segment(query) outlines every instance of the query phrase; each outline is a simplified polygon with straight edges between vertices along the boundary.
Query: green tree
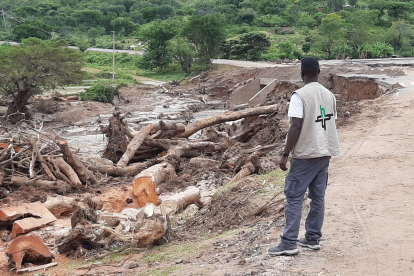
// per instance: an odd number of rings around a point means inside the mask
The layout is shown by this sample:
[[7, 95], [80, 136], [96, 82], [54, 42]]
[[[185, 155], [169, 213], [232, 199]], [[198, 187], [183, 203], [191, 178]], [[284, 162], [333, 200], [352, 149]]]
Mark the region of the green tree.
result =
[[266, 34], [259, 32], [251, 32], [240, 35], [238, 38], [233, 38], [228, 40], [223, 44], [222, 49], [224, 58], [229, 58], [249, 60], [259, 60], [262, 53], [265, 53], [271, 45], [270, 41]]
[[179, 31], [177, 22], [173, 20], [167, 20], [165, 21], [156, 21], [149, 23], [147, 27], [143, 30], [142, 30], [140, 35], [141, 39], [146, 45], [146, 49], [145, 53], [143, 57], [143, 64], [145, 68], [153, 69], [154, 68], [160, 68], [160, 71], [163, 71], [163, 68], [171, 62], [171, 58], [167, 49], [169, 42]]
[[398, 50], [409, 43], [410, 38], [412, 35], [412, 30], [411, 26], [405, 21], [401, 20], [400, 21], [392, 22], [392, 27], [388, 29], [385, 35], [386, 41], [390, 43], [394, 48], [396, 50]]
[[328, 53], [330, 57], [332, 54], [332, 49], [336, 43], [341, 42], [344, 38], [345, 34], [344, 27], [344, 21], [341, 16], [334, 13], [326, 15], [326, 18], [322, 19], [322, 23], [319, 28], [319, 32], [321, 37], [322, 50]]
[[180, 65], [183, 71], [188, 74], [189, 73], [192, 66], [193, 61], [196, 56], [195, 48], [193, 44], [188, 42], [182, 38], [179, 38], [172, 40], [168, 47], [168, 49], [170, 52], [173, 60], [177, 61]]
[[134, 30], [136, 26], [135, 25], [131, 20], [132, 19], [122, 17], [118, 17], [110, 21], [110, 25], [117, 34], [123, 35], [127, 35], [131, 34]]
[[24, 23], [20, 24], [13, 29], [14, 40], [16, 41], [20, 41], [31, 37], [35, 37], [44, 40], [50, 39], [51, 37], [51, 27], [40, 21], [31, 21], [30, 24], [26, 23]]
[[220, 44], [224, 41], [225, 37], [225, 17], [220, 14], [210, 14], [203, 16], [194, 16], [189, 19], [187, 23], [183, 29], [183, 33], [186, 38], [195, 45], [198, 56], [200, 60], [203, 64], [210, 65], [213, 58], [217, 57], [220, 53]]
[[[31, 38], [23, 41], [19, 46], [0, 46], [0, 86], [0, 90], [4, 95], [8, 95], [13, 98], [13, 102], [8, 108], [6, 115], [10, 115], [9, 119], [13, 124], [24, 118], [30, 118], [26, 105], [32, 95], [41, 94], [44, 90], [53, 89], [59, 86], [82, 82], [84, 74], [82, 70], [82, 54], [78, 51], [72, 49], [60, 47], [58, 43], [49, 41], [45, 41], [35, 38]], [[13, 115], [11, 114], [21, 113], [25, 116]]]
[[306, 54], [310, 51], [311, 47], [312, 46], [310, 42], [305, 42], [302, 47], [302, 51]]
[[338, 11], [342, 10], [345, 3], [345, 1], [343, 0], [327, 0], [327, 4], [330, 9], [334, 11]]
[[356, 10], [350, 14], [350, 18], [349, 20], [351, 24], [348, 28], [349, 35], [348, 40], [349, 44], [355, 49], [359, 46], [366, 44], [370, 44], [373, 37], [370, 32], [378, 21], [379, 13], [381, 13], [377, 10]]

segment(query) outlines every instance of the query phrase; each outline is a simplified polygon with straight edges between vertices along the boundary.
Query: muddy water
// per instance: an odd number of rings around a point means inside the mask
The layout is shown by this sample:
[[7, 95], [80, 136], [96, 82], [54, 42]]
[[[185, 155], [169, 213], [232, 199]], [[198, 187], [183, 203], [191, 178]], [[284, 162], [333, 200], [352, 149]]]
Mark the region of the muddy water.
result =
[[[142, 126], [162, 120], [168, 123], [189, 123], [199, 119], [215, 115], [227, 111], [227, 103], [220, 100], [216, 100], [203, 102], [193, 99], [191, 94], [184, 94], [179, 97], [174, 97], [160, 93], [155, 93], [154, 102], [151, 106], [152, 111], [132, 112], [126, 115], [126, 120], [133, 129], [139, 130]], [[107, 110], [109, 112], [101, 114], [97, 117], [91, 117], [88, 122], [77, 123], [73, 126], [56, 131], [62, 138], [66, 139], [71, 147], [78, 150], [77, 154], [83, 157], [95, 158], [101, 156], [106, 144], [106, 139], [100, 130], [100, 125], [108, 125], [110, 116], [111, 117], [114, 110]]]

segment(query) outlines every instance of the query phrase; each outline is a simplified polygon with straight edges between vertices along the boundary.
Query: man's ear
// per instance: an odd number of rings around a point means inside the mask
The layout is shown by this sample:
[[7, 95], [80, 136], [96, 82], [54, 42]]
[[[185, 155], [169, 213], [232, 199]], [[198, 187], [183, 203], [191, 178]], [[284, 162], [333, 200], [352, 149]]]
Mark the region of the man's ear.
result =
[[320, 69], [318, 69], [318, 76], [320, 73]]

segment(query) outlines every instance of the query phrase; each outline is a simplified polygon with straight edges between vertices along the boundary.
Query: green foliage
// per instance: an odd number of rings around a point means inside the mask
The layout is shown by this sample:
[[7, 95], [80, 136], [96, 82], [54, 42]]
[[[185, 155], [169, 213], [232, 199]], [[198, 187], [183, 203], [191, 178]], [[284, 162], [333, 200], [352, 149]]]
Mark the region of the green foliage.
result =
[[210, 65], [213, 58], [219, 57], [220, 51], [220, 47], [221, 43], [225, 40], [225, 19], [224, 15], [218, 14], [209, 14], [202, 16], [193, 16], [188, 19], [188, 21], [184, 27], [182, 33], [188, 40], [194, 44], [198, 55], [198, 58], [202, 64]]
[[196, 58], [196, 53], [194, 45], [188, 42], [182, 38], [180, 37], [181, 38], [177, 38], [169, 44], [168, 49], [170, 51], [172, 58], [180, 64], [182, 69], [185, 73], [190, 73], [190, 70], [194, 61], [195, 56]]
[[178, 34], [179, 30], [179, 26], [177, 21], [171, 20], [167, 20], [165, 21], [155, 21], [149, 24], [147, 28], [141, 31], [141, 38], [147, 45], [142, 64], [144, 68], [152, 69], [155, 68], [159, 68], [161, 72], [165, 66], [171, 63], [171, 58], [169, 54], [167, 49], [169, 42], [174, 36]]
[[309, 42], [305, 42], [302, 47], [302, 51], [306, 54], [310, 51], [311, 47], [311, 43]]
[[112, 85], [104, 83], [98, 83], [96, 84], [95, 84], [85, 92], [80, 94], [80, 97], [82, 101], [96, 101], [106, 103], [112, 103], [113, 105], [114, 97], [119, 95], [119, 91], [118, 88]]
[[266, 52], [269, 47], [270, 47], [271, 43], [269, 39], [266, 34], [258, 32], [252, 32], [243, 34], [236, 38], [227, 40], [222, 46], [223, 58], [254, 60], [260, 60], [261, 54]]
[[20, 45], [14, 46], [0, 46], [0, 92], [5, 95], [10, 95], [13, 99], [13, 103], [9, 106], [8, 115], [18, 111], [25, 113], [27, 110], [25, 106], [30, 97], [36, 94], [41, 94], [44, 90], [53, 89], [59, 86], [80, 83], [83, 78], [84, 74], [82, 70], [82, 56], [80, 52], [72, 49], [60, 47], [59, 43], [49, 41], [45, 41], [35, 38], [31, 38], [23, 41]]
[[40, 21], [31, 21], [30, 24], [26, 23], [23, 23], [16, 26], [13, 31], [14, 39], [16, 41], [21, 41], [28, 38], [33, 37], [45, 40], [50, 39], [51, 37], [50, 30], [51, 32], [51, 27]]
[[341, 16], [334, 13], [330, 13], [322, 21], [322, 23], [319, 28], [319, 32], [321, 36], [320, 38], [320, 42], [322, 50], [328, 53], [329, 56], [331, 56], [334, 45], [339, 43], [345, 39], [344, 21]]
[[327, 4], [330, 9], [334, 11], [337, 11], [342, 10], [345, 3], [345, 1], [343, 0], [327, 0]]

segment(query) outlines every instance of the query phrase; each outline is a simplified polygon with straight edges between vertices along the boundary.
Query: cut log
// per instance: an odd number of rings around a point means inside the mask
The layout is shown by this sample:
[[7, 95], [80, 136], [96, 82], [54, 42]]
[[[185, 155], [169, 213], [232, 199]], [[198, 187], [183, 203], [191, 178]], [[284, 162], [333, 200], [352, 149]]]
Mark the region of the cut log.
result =
[[53, 160], [61, 172], [68, 177], [71, 182], [79, 186], [82, 186], [82, 184], [77, 174], [76, 173], [68, 163], [61, 157], [58, 157]]
[[17, 235], [26, 233], [39, 228], [43, 227], [49, 223], [56, 221], [56, 217], [46, 208], [45, 208], [41, 202], [37, 202], [32, 204], [27, 204], [27, 203], [17, 206], [0, 209], [0, 221], [12, 221], [17, 219], [21, 217], [31, 215], [32, 217], [22, 219], [18, 220], [13, 223], [13, 229], [11, 234], [11, 238], [14, 239]]
[[134, 155], [136, 151], [141, 145], [145, 139], [149, 134], [151, 129], [152, 129], [152, 124], [142, 127], [138, 134], [134, 137], [128, 145], [127, 149], [117, 164], [118, 167], [122, 167], [126, 166]]
[[18, 237], [12, 241], [10, 245], [8, 250], [8, 254], [9, 258], [13, 258], [13, 260], [17, 269], [21, 269], [23, 259], [27, 262], [33, 263], [34, 262], [50, 263], [54, 257], [51, 253], [48, 248], [40, 237], [35, 235], [30, 236], [22, 236]]
[[72, 198], [63, 196], [47, 196], [47, 201], [43, 204], [51, 213], [57, 217], [59, 217], [64, 213], [71, 213], [72, 211], [72, 205], [76, 199]]
[[40, 188], [49, 189], [57, 193], [65, 193], [71, 189], [71, 185], [63, 181], [59, 180], [54, 181], [39, 179], [29, 179], [28, 177], [20, 176], [12, 176], [11, 179], [12, 185], [20, 187], [23, 186], [30, 186]]
[[263, 106], [251, 108], [239, 111], [231, 112], [232, 111], [222, 113], [214, 116], [201, 119], [190, 124], [186, 126], [185, 132], [175, 136], [178, 137], [187, 138], [198, 131], [204, 128], [218, 124], [230, 121], [234, 121], [242, 118], [270, 113], [278, 111], [279, 105], [275, 104], [276, 105]]
[[98, 183], [93, 173], [83, 165], [71, 151], [67, 143], [67, 141], [59, 141], [57, 144], [61, 149], [63, 153], [63, 156], [65, 160], [74, 170], [78, 176], [80, 180], [84, 183], [96, 184]]
[[133, 187], [133, 193], [140, 207], [144, 207], [148, 203], [152, 203], [157, 206], [158, 200], [158, 195], [156, 191], [157, 186], [162, 183], [165, 179], [167, 175], [174, 175], [175, 173], [174, 167], [168, 163], [161, 163], [153, 166], [145, 170], [140, 173], [134, 178]]
[[37, 146], [37, 143], [35, 139], [32, 139], [31, 142], [33, 149], [34, 153], [35, 153], [37, 158], [41, 164], [42, 167], [48, 179], [54, 181], [56, 180], [56, 178], [52, 173], [45, 161], [39, 150]]
[[150, 163], [149, 162], [146, 162], [142, 163], [135, 163], [128, 166], [123, 167], [119, 167], [111, 165], [100, 166], [99, 168], [99, 172], [113, 176], [126, 176], [126, 177], [135, 175], [139, 173], [147, 167], [148, 167]]
[[241, 169], [233, 178], [230, 182], [234, 182], [242, 179], [243, 178], [256, 172], [259, 170], [260, 166], [258, 159], [259, 155], [259, 152], [256, 152], [251, 155], [250, 155], [246, 161], [245, 165], [243, 165]]
[[200, 191], [197, 187], [193, 186], [189, 186], [183, 192], [175, 194], [167, 199], [164, 199], [161, 204], [161, 213], [165, 215], [172, 214], [174, 214], [184, 209], [191, 204], [195, 203], [200, 200]]

